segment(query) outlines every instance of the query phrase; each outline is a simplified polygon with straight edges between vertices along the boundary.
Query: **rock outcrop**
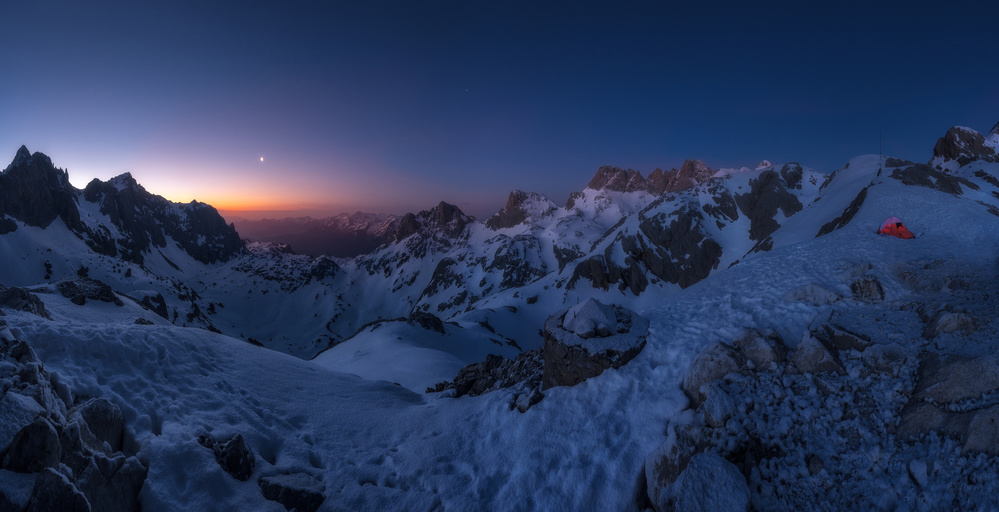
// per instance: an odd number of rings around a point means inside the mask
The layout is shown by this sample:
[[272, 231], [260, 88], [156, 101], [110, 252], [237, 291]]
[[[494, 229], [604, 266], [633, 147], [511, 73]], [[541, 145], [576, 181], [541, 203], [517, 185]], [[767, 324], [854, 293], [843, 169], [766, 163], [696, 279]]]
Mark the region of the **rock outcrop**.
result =
[[45, 510], [130, 512], [139, 510], [138, 494], [146, 478], [147, 469], [134, 454], [126, 453], [124, 438], [125, 425], [121, 410], [112, 402], [104, 398], [94, 398], [68, 407], [52, 387], [50, 377], [27, 342], [5, 335], [0, 338], [0, 389], [4, 390], [0, 403], [0, 415], [4, 420], [0, 425], [0, 472], [5, 471], [30, 474], [34, 482], [26, 502], [7, 495], [0, 488], [0, 506], [6, 506], [5, 510]]
[[[933, 150], [934, 161], [944, 163], [955, 160], [961, 167], [975, 161], [994, 162], [999, 161], [995, 146], [987, 141], [986, 137], [977, 131], [966, 127], [953, 126], [949, 129], [946, 134], [937, 141]], [[938, 162], [938, 169], [942, 167]]]
[[580, 305], [554, 314], [546, 320], [544, 330], [544, 366], [543, 389], [559, 386], [574, 385], [600, 374], [607, 369], [621, 367], [636, 356], [644, 348], [649, 326], [648, 320], [634, 312], [618, 306], [604, 306], [592, 298]]

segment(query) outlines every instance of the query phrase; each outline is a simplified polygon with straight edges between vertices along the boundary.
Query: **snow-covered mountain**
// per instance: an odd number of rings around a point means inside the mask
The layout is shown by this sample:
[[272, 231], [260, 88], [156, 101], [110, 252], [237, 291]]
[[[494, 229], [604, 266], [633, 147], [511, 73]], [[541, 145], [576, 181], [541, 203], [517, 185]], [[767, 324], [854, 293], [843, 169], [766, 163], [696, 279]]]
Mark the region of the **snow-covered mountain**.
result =
[[[132, 446], [150, 470], [139, 497], [144, 509], [277, 507], [260, 496], [265, 480], [241, 482], [219, 473], [209, 442], [240, 434], [259, 459], [254, 479], [293, 475], [325, 498], [321, 509], [666, 509], [672, 493], [696, 482], [693, 470], [676, 479], [687, 465], [729, 471], [716, 459], [668, 460], [669, 446], [717, 455], [742, 472], [748, 500], [758, 509], [856, 506], [912, 509], [995, 504], [998, 462], [913, 426], [911, 398], [936, 375], [917, 363], [928, 353], [971, 360], [996, 349], [994, 286], [999, 280], [999, 125], [988, 135], [955, 126], [939, 140], [927, 164], [875, 155], [859, 156], [829, 174], [792, 162], [716, 171], [698, 160], [644, 177], [636, 171], [604, 167], [562, 207], [537, 194], [514, 190], [503, 210], [482, 222], [446, 203], [385, 223], [383, 244], [353, 258], [309, 257], [267, 242], [243, 242], [209, 205], [175, 204], [148, 193], [127, 175], [76, 190], [46, 156], [22, 148], [0, 177], [0, 305], [11, 336], [31, 342], [69, 409], [52, 416], [69, 422], [76, 397], [106, 396], [120, 407]], [[513, 410], [514, 390], [450, 399], [447, 391], [423, 392], [494, 353], [509, 359], [544, 346], [542, 328], [550, 315], [593, 298], [639, 312], [651, 322], [647, 341], [635, 360], [575, 386], [553, 387], [523, 415]], [[690, 394], [681, 388], [704, 359], [733, 362], [730, 368]], [[765, 365], [748, 362], [750, 332], [784, 348]], [[973, 400], [946, 401], [946, 412], [990, 410], [998, 384]], [[879, 223], [894, 214], [919, 237], [901, 240], [876, 234]], [[871, 345], [832, 348], [839, 329], [854, 333]], [[184, 460], [209, 477], [177, 487]], [[914, 442], [895, 434], [900, 424], [925, 435]], [[862, 404], [879, 409], [877, 418], [849, 410]], [[0, 468], [0, 496], [13, 496], [3, 482], [10, 472]], [[876, 389], [885, 396], [860, 398], [861, 389]], [[807, 366], [810, 352], [829, 365]], [[839, 489], [823, 499], [818, 490]]]

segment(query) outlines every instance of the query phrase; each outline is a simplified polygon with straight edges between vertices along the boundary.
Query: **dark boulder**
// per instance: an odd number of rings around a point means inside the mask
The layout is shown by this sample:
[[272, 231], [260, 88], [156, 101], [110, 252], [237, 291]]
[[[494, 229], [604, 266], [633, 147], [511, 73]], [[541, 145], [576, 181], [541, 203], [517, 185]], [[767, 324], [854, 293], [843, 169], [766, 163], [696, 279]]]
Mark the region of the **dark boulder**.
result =
[[200, 434], [197, 439], [201, 445], [212, 450], [218, 463], [222, 469], [238, 480], [245, 481], [251, 476], [256, 464], [255, 457], [245, 443], [241, 433], [223, 442], [216, 441], [206, 434]]
[[58, 467], [62, 452], [58, 434], [53, 426], [47, 419], [39, 417], [19, 431], [14, 437], [7, 451], [2, 460], [2, 467], [12, 471], [28, 473], [35, 472], [47, 467]]
[[45, 468], [38, 474], [25, 512], [89, 512], [93, 510], [84, 494], [64, 475], [51, 468]]
[[91, 458], [88, 465], [79, 473], [77, 486], [87, 498], [93, 511], [120, 512], [135, 512], [139, 510], [139, 493], [149, 470], [134, 457], [126, 457], [120, 454], [110, 457], [96, 452]]
[[29, 312], [47, 319], [51, 319], [42, 301], [34, 294], [22, 288], [15, 287], [5, 288], [0, 285], [0, 307], [13, 309], [19, 311]]
[[119, 407], [106, 398], [94, 398], [84, 403], [75, 411], [86, 423], [90, 431], [98, 443], [108, 443], [112, 451], [121, 451], [124, 431], [124, 421], [122, 413]]
[[313, 512], [321, 506], [325, 498], [325, 484], [317, 478], [305, 473], [293, 473], [259, 477], [258, 483], [265, 498], [269, 500], [278, 502], [288, 510], [296, 510], [300, 512]]

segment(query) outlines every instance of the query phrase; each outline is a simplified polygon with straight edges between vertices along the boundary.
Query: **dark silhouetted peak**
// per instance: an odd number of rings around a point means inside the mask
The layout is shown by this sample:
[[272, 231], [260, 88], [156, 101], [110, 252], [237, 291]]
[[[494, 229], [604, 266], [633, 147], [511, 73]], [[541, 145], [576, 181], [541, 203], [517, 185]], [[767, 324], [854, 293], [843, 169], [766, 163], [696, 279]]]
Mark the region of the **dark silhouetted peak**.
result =
[[18, 150], [13, 160], [8, 169], [12, 167], [20, 165], [25, 162], [31, 158], [31, 153], [24, 144]]
[[999, 142], [999, 122], [997, 122], [990, 131], [989, 134], [989, 139], [995, 142]]
[[456, 237], [465, 229], [466, 225], [474, 219], [465, 215], [458, 207], [442, 201], [434, 209], [421, 211], [417, 214], [407, 213], [399, 222], [398, 228], [394, 236], [390, 237], [389, 241], [396, 241], [404, 239], [415, 233], [422, 233], [426, 235], [437, 233], [450, 237]]
[[0, 215], [5, 214], [32, 226], [44, 228], [60, 216], [72, 231], [80, 228], [80, 218], [75, 199], [77, 192], [69, 182], [67, 172], [54, 167], [50, 158], [39, 152], [31, 154], [25, 146], [21, 146], [10, 164], [0, 176]]
[[934, 147], [933, 160], [943, 160], [937, 163], [938, 167], [943, 163], [955, 160], [962, 166], [977, 160], [992, 162], [999, 161], [996, 154], [996, 150], [991, 144], [987, 143], [986, 138], [980, 133], [970, 128], [958, 126], [954, 126], [949, 129], [946, 134], [937, 141]]
[[587, 186], [587, 188], [595, 190], [607, 190], [623, 192], [646, 191], [646, 186], [645, 181], [639, 172], [631, 169], [624, 170], [617, 167], [609, 166], [602, 166], [598, 170]]
[[132, 189], [136, 189], [142, 192], [146, 191], [133, 177], [129, 171], [109, 179], [108, 183], [112, 185], [119, 190]]
[[510, 193], [506, 206], [486, 221], [486, 227], [495, 230], [512, 227], [520, 224], [531, 218], [541, 217], [558, 207], [544, 195], [515, 190]]

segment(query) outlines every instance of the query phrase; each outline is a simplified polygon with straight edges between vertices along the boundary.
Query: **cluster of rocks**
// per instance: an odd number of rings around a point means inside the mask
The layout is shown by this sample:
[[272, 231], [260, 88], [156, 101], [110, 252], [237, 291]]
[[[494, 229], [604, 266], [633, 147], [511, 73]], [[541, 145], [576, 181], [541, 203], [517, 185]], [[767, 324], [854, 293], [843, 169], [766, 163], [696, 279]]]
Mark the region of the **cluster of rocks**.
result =
[[57, 283], [56, 287], [63, 296], [70, 299], [75, 304], [81, 306], [85, 304], [87, 299], [96, 300], [109, 303], [113, 303], [117, 306], [123, 306], [123, 302], [117, 297], [110, 286], [103, 282], [98, 280], [85, 277], [80, 277], [74, 280], [68, 280]]
[[5, 325], [0, 325], [0, 420], [0, 510], [21, 511], [63, 510], [68, 511], [139, 511], [139, 492], [146, 478], [147, 468], [130, 449], [124, 438], [124, 419], [118, 406], [104, 398], [94, 398], [75, 404], [67, 403], [69, 393], [60, 391], [31, 348], [25, 341], [15, 340]]
[[[6, 287], [0, 284], [0, 308], [7, 308], [12, 310], [28, 312], [46, 318], [51, 318], [44, 305], [39, 297], [25, 289], [17, 287]], [[6, 314], [0, 309], [0, 317]]]
[[644, 191], [657, 195], [673, 192], [677, 192], [688, 189], [711, 178], [716, 171], [707, 166], [703, 161], [686, 159], [680, 168], [667, 171], [656, 169], [645, 178], [637, 171], [630, 169], [626, 170], [611, 166], [601, 166], [586, 187], [593, 190], [606, 190], [624, 192]]
[[[325, 499], [325, 485], [322, 480], [308, 473], [289, 471], [273, 474], [260, 475], [257, 480], [258, 484], [265, 499], [278, 502], [288, 510], [295, 510], [299, 512], [313, 512], [321, 506]], [[257, 467], [255, 455], [246, 443], [242, 435], [238, 434], [225, 440], [217, 440], [205, 433], [197, 435], [198, 443], [212, 451], [221, 469], [237, 480], [244, 481], [250, 479]]]
[[[772, 485], [780, 474], [808, 475], [814, 479], [801, 487], [815, 493], [826, 492], [834, 471], [853, 462], [845, 455], [832, 462], [830, 448], [840, 442], [850, 446], [861, 439], [883, 434], [886, 426], [879, 416], [868, 414], [877, 408], [878, 375], [897, 376], [914, 368], [914, 352], [899, 345], [874, 345], [867, 337], [829, 323], [805, 335], [794, 351], [787, 347], [777, 332], [751, 330], [731, 344], [719, 342], [706, 347], [694, 360], [682, 383], [695, 415], [693, 422], [669, 425], [666, 442], [647, 460], [646, 473], [649, 499], [656, 510], [746, 510], [750, 502], [759, 509], [794, 507], [804, 491], [794, 487], [792, 497]], [[855, 388], [847, 374], [867, 376], [874, 383], [870, 389]], [[898, 392], [882, 397], [899, 409], [905, 403]], [[843, 423], [844, 429], [837, 432], [836, 423], [846, 419], [855, 420]], [[694, 492], [711, 487], [711, 492]]]
[[[978, 323], [969, 313], [945, 307], [920, 309], [924, 338], [904, 343], [875, 343], [868, 337], [830, 322], [813, 329], [791, 350], [776, 332], [750, 330], [732, 343], [713, 343], [697, 355], [681, 384], [694, 415], [667, 426], [666, 442], [648, 458], [645, 468], [648, 498], [655, 510], [707, 510], [798, 509], [806, 507], [912, 508], [920, 500], [921, 505], [975, 508], [974, 498], [989, 494], [983, 485], [999, 474], [999, 462], [993, 458], [975, 458], [975, 454], [999, 455], [999, 357], [992, 355], [973, 356], [925, 351], [932, 339], [947, 333], [970, 334]], [[810, 288], [792, 291], [825, 304], [839, 300]], [[854, 287], [854, 293], [861, 301], [878, 300], [865, 292], [873, 286]], [[871, 486], [891, 489], [879, 497], [869, 495]], [[928, 495], [938, 500], [958, 496], [953, 503], [927, 503]], [[867, 274], [853, 282], [877, 282]]]
[[611, 368], [619, 368], [634, 358], [644, 348], [649, 327], [648, 320], [631, 310], [615, 305], [604, 305], [592, 298], [579, 305], [553, 314], [544, 322], [544, 348], [521, 353], [513, 361], [497, 355], [489, 355], [484, 362], [471, 364], [462, 369], [453, 381], [440, 383], [427, 389], [428, 393], [452, 390], [452, 396], [474, 396], [505, 388], [512, 388], [514, 392], [510, 407], [524, 412], [544, 398], [543, 391], [555, 386], [571, 386], [598, 375]]

